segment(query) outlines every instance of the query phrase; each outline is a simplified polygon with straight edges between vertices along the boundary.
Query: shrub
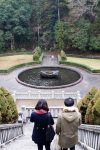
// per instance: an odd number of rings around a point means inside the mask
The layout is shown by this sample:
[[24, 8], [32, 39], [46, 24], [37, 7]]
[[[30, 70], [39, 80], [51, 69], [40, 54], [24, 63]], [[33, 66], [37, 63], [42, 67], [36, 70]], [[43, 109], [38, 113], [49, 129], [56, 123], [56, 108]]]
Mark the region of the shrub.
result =
[[97, 36], [91, 36], [89, 46], [90, 44], [90, 49], [94, 50], [92, 49], [99, 50], [100, 50], [100, 34], [99, 36], [95, 37]]
[[33, 55], [33, 61], [39, 61], [40, 56], [39, 56], [38, 52], [35, 52]]
[[42, 52], [41, 53], [41, 49], [38, 45], [34, 50], [35, 53], [36, 51], [39, 55], [40, 56]]
[[34, 51], [33, 57], [33, 61], [39, 61], [39, 59], [41, 55], [42, 51], [41, 53], [41, 48], [39, 46], [35, 48]]
[[0, 122], [3, 123], [15, 123], [17, 121], [18, 117], [18, 112], [16, 106], [16, 105], [13, 98], [9, 92], [5, 89], [2, 87], [0, 89]]
[[100, 90], [98, 90], [95, 95], [94, 97], [90, 102], [87, 109], [85, 117], [85, 123], [92, 124], [94, 124], [94, 119], [93, 108], [95, 104], [98, 99], [99, 97], [100, 99]]
[[66, 53], [62, 50], [61, 49], [60, 55], [62, 60], [67, 60]]
[[88, 124], [93, 124], [93, 119], [92, 108], [94, 104], [93, 100], [90, 101], [92, 102], [90, 102], [86, 111], [85, 118], [85, 123]]
[[81, 107], [80, 105], [79, 111], [81, 112], [82, 116], [82, 122], [85, 123], [85, 117], [86, 113], [89, 103], [94, 97], [96, 93], [98, 90], [96, 87], [94, 87], [91, 89], [90, 90], [86, 95], [86, 96], [81, 99], [82, 103], [81, 101]]
[[98, 125], [100, 125], [100, 97], [99, 97], [96, 102], [94, 106], [93, 107], [92, 111], [93, 115], [93, 124]]

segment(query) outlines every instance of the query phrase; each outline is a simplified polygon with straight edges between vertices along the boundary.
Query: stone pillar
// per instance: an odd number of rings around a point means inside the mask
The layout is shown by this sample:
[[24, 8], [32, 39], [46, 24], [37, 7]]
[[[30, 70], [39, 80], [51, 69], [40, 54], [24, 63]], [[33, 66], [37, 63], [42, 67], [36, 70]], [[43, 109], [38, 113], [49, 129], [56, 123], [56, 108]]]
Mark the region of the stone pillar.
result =
[[24, 123], [26, 123], [26, 107], [24, 106], [21, 107], [22, 112], [23, 116], [22, 114], [23, 118], [22, 116], [23, 122]]

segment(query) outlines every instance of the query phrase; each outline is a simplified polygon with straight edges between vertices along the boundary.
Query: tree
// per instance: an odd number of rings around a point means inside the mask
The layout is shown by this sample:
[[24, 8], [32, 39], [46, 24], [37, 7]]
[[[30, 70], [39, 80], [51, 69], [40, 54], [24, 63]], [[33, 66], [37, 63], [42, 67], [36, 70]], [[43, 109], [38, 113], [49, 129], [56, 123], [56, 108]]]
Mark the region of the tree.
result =
[[55, 26], [55, 39], [57, 46], [57, 48], [61, 49], [59, 50], [64, 50], [65, 46], [65, 43], [67, 46], [68, 40], [68, 27], [67, 23], [66, 23], [62, 21], [58, 21]]
[[82, 122], [85, 123], [85, 117], [87, 109], [89, 104], [93, 99], [98, 90], [96, 87], [92, 87], [85, 96], [81, 99], [81, 103], [77, 106], [79, 106], [79, 111], [81, 112], [82, 116]]
[[14, 1], [10, 0], [7, 1], [3, 0], [0, 3], [0, 29], [4, 32], [5, 48], [10, 48], [8, 49], [14, 50], [15, 48], [15, 43], [19, 44], [17, 43], [20, 41], [21, 41], [20, 43], [25, 40], [29, 40], [28, 35], [29, 37], [29, 33], [26, 33], [30, 31], [31, 31], [30, 22], [32, 9], [31, 6], [27, 0], [23, 0], [19, 1], [15, 0]]
[[[93, 99], [90, 101], [86, 111], [85, 119], [85, 123], [90, 124], [96, 124], [96, 122], [99, 122], [100, 125], [99, 119], [98, 116], [100, 111], [98, 111], [99, 108], [100, 110], [100, 108], [97, 101], [99, 101], [100, 97], [100, 90], [98, 90], [95, 95]], [[96, 112], [97, 111], [97, 114]]]
[[88, 20], [83, 19], [85, 18], [83, 17], [81, 18], [77, 21], [76, 21], [75, 25], [70, 28], [70, 30], [69, 37], [71, 45], [70, 43], [70, 45], [75, 48], [79, 48], [78, 49], [86, 51], [88, 47], [88, 44], [90, 39], [90, 35], [91, 31], [90, 32], [91, 24]]
[[89, 46], [90, 46], [90, 50], [96, 50], [100, 51], [100, 15], [99, 13], [94, 23], [92, 24], [91, 29], [91, 34]]
[[91, 36], [89, 46], [90, 44], [90, 50], [96, 50], [100, 51], [100, 35], [96, 36], [98, 37], [94, 36]]
[[0, 32], [0, 53], [4, 51], [5, 42], [4, 39], [4, 33], [1, 29]]
[[57, 7], [58, 17], [58, 21], [62, 20], [66, 19], [65, 18], [68, 14], [69, 10], [68, 6], [69, 2], [66, 0], [57, 0], [57, 4], [58, 2]]
[[[97, 99], [95, 104], [94, 105], [92, 109], [93, 117], [93, 124], [98, 125], [100, 125], [100, 97], [97, 98], [99, 99]], [[99, 92], [100, 92], [100, 91], [99, 90]]]

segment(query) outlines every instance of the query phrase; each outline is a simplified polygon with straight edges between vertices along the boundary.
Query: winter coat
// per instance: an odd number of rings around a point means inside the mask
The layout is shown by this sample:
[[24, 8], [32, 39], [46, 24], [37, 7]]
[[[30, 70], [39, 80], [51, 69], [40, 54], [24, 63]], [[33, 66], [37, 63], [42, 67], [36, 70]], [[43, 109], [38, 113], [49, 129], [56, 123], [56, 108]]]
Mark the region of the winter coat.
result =
[[36, 144], [40, 144], [45, 145], [46, 143], [46, 129], [48, 125], [48, 117], [50, 118], [50, 122], [52, 126], [54, 123], [54, 121], [50, 113], [49, 112], [49, 116], [48, 116], [48, 112], [44, 111], [45, 112], [39, 111], [35, 111], [33, 112], [32, 113], [30, 119], [31, 122], [34, 122], [34, 125], [32, 135], [32, 139]]
[[68, 148], [72, 147], [76, 144], [78, 143], [78, 127], [81, 123], [81, 115], [75, 107], [65, 107], [63, 110], [62, 114], [60, 115], [59, 115], [56, 126], [56, 133], [59, 135], [59, 139], [58, 144], [63, 148]]

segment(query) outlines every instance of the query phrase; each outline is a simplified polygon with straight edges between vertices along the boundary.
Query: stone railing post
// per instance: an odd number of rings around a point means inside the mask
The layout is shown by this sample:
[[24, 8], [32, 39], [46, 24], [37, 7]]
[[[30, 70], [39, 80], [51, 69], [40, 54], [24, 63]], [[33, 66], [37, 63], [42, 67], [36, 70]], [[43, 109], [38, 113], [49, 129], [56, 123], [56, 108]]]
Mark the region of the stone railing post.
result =
[[21, 108], [23, 116], [22, 119], [24, 124], [25, 122], [26, 124], [26, 108], [27, 107], [23, 106]]
[[81, 97], [80, 91], [77, 91], [77, 103], [79, 99], [80, 101]]
[[12, 97], [14, 98], [14, 102], [16, 102], [16, 91], [13, 91]]
[[54, 99], [54, 91], [52, 89], [52, 99]]

